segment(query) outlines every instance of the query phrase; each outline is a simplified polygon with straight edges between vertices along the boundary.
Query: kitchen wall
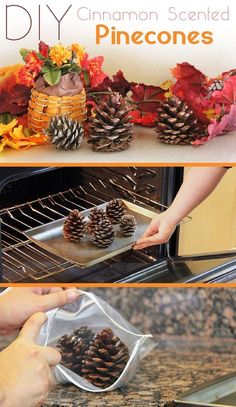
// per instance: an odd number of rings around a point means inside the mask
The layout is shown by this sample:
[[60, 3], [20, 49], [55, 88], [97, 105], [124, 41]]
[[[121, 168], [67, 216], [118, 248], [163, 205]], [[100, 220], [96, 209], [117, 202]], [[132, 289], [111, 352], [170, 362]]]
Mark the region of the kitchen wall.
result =
[[[203, 253], [228, 250], [235, 248], [236, 250], [236, 219], [235, 215], [236, 203], [236, 167], [228, 170], [226, 174], [210, 197], [191, 213], [192, 221], [186, 223], [181, 226], [180, 237], [179, 253], [185, 255], [199, 253]], [[185, 172], [189, 171], [186, 167]]]

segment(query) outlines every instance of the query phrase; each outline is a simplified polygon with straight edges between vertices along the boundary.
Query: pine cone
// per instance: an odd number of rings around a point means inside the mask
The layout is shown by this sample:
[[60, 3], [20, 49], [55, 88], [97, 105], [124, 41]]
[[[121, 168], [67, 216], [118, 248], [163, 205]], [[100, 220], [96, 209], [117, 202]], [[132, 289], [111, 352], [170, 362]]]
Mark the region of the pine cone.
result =
[[84, 134], [83, 126], [79, 122], [68, 117], [63, 115], [61, 116], [56, 116], [51, 119], [49, 123], [49, 127], [45, 131], [47, 135], [51, 137], [51, 143], [56, 145], [57, 150], [75, 150], [79, 148]]
[[108, 247], [111, 245], [115, 238], [115, 232], [111, 223], [109, 219], [105, 218], [100, 221], [98, 225], [95, 226], [92, 236], [92, 240], [95, 245], [99, 247], [104, 248]]
[[134, 216], [127, 214], [129, 215], [125, 215], [121, 218], [120, 225], [120, 230], [123, 236], [124, 235], [126, 237], [132, 236], [135, 232], [137, 225], [137, 224], [136, 220]]
[[133, 137], [133, 123], [130, 122], [129, 113], [131, 110], [125, 101], [119, 93], [115, 92], [106, 96], [99, 104], [95, 111], [95, 117], [90, 117], [89, 134], [88, 143], [92, 144], [93, 148], [93, 151], [99, 151], [103, 152], [118, 151], [127, 149]]
[[88, 232], [92, 234], [94, 231], [95, 226], [97, 226], [102, 219], [106, 218], [106, 214], [104, 209], [100, 208], [93, 208], [90, 212], [89, 216], [89, 220], [90, 220], [87, 226], [87, 228]]
[[106, 209], [106, 213], [111, 222], [115, 224], [120, 222], [120, 221], [122, 217], [125, 213], [126, 211], [123, 203], [122, 200], [118, 199], [114, 199], [108, 203]]
[[62, 357], [61, 362], [64, 366], [76, 373], [81, 375], [83, 355], [85, 350], [89, 347], [90, 343], [94, 338], [95, 334], [90, 330], [86, 327], [81, 327], [80, 329], [74, 330], [72, 334], [62, 336], [57, 343], [57, 347], [61, 353]]
[[82, 363], [82, 377], [94, 385], [101, 388], [106, 388], [113, 384], [119, 377], [123, 371], [129, 359], [129, 351], [126, 345], [115, 335], [111, 329], [108, 328], [103, 330], [95, 336], [89, 347], [84, 353], [84, 357]]
[[69, 240], [70, 241], [75, 243], [79, 243], [82, 239], [84, 237], [85, 231], [85, 224], [84, 217], [80, 212], [79, 210], [75, 209], [76, 210], [72, 210], [66, 219], [64, 225], [63, 230], [64, 238]]
[[172, 144], [179, 144], [183, 145], [188, 144], [198, 139], [206, 136], [206, 130], [199, 124], [198, 120], [194, 115], [193, 111], [188, 107], [187, 103], [181, 100], [177, 97], [171, 97], [163, 102], [158, 110], [158, 115], [157, 126], [156, 130], [158, 139], [163, 143]]

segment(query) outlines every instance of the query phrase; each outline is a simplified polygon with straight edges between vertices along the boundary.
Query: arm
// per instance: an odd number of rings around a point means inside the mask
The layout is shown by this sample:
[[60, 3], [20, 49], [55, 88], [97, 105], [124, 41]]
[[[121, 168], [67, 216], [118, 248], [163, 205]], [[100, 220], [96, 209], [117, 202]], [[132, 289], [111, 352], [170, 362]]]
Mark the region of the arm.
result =
[[227, 169], [220, 167], [193, 167], [188, 172], [179, 191], [176, 196], [171, 206], [164, 212], [160, 214], [157, 218], [153, 220], [143, 236], [139, 239], [133, 249], [139, 249], [167, 242], [170, 238], [179, 222], [210, 195], [216, 187], [224, 175]]
[[37, 312], [45, 312], [49, 310], [66, 304], [75, 301], [78, 297], [79, 294], [73, 289], [68, 290], [64, 290], [60, 288], [27, 288], [10, 288], [4, 291], [0, 296], [0, 334], [5, 335], [11, 334], [22, 326], [31, 315]]

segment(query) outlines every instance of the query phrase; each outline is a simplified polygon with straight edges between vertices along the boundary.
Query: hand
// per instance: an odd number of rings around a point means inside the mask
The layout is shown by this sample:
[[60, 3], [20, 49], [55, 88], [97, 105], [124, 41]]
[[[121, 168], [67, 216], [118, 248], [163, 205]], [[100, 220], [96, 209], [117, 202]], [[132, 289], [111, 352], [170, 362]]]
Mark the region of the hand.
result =
[[40, 406], [46, 399], [50, 391], [54, 385], [54, 381], [52, 369], [59, 363], [61, 358], [60, 354], [57, 350], [52, 348], [39, 346], [35, 342], [42, 326], [46, 322], [47, 316], [42, 313], [37, 313], [32, 316], [25, 324], [21, 331], [19, 336], [13, 343], [0, 353], [0, 406], [7, 407], [33, 407]]
[[0, 334], [5, 335], [11, 334], [22, 326], [30, 316], [37, 312], [45, 312], [52, 309], [74, 301], [78, 298], [79, 294], [74, 289], [66, 290], [59, 288], [27, 288], [10, 288], [4, 291], [0, 298]]
[[134, 250], [140, 250], [144, 248], [164, 243], [168, 242], [175, 230], [177, 225], [170, 218], [167, 211], [161, 213], [157, 218], [153, 219], [149, 226], [141, 238], [137, 240], [136, 244], [133, 246]]

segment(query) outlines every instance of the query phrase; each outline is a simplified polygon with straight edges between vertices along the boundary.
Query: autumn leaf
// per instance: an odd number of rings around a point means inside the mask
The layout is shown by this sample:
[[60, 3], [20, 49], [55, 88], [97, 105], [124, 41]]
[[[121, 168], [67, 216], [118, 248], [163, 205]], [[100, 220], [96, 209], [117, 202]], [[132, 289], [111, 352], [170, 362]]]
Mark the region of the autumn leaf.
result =
[[209, 135], [208, 140], [212, 139], [220, 135], [231, 132], [232, 131], [236, 131], [236, 105], [232, 105], [229, 111], [229, 113], [224, 115], [220, 121], [217, 121], [217, 119], [214, 119], [212, 123], [208, 126], [208, 131]]
[[227, 105], [236, 104], [236, 76], [232, 75], [228, 77], [227, 78], [223, 84], [223, 89], [218, 91], [214, 91], [211, 98], [212, 102], [216, 103], [217, 104], [222, 104]]
[[158, 86], [148, 85], [141, 83], [142, 84], [137, 84], [131, 85], [132, 96], [131, 94], [131, 96], [136, 105], [137, 109], [143, 112], [150, 113], [156, 113], [157, 109], [159, 106], [161, 101], [165, 99], [165, 90]]

